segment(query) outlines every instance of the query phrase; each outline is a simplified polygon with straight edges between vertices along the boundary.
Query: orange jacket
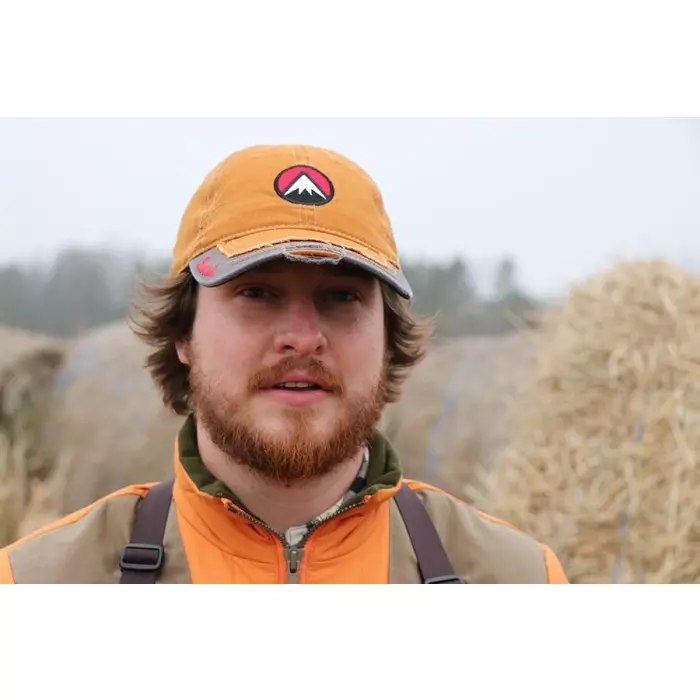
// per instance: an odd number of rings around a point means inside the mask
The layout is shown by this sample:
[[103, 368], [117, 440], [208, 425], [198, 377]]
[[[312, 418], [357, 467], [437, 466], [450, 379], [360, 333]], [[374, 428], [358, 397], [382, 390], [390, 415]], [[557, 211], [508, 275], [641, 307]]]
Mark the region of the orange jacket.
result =
[[[207, 472], [198, 455], [192, 417], [184, 424], [175, 446], [173, 500], [164, 537], [166, 556], [159, 583], [408, 583], [420, 582], [414, 551], [393, 498], [403, 480], [394, 450], [378, 432], [371, 441], [367, 488], [348, 507], [310, 531], [300, 547], [301, 556], [297, 571], [291, 566], [284, 540], [244, 509], [233, 494]], [[151, 484], [127, 486], [0, 550], [0, 583], [118, 583], [121, 574], [118, 563], [122, 547], [129, 541], [136, 506]], [[456, 573], [471, 583], [568, 583], [562, 567], [552, 551], [506, 523], [486, 515], [442, 491], [421, 482], [407, 481], [429, 512]]]

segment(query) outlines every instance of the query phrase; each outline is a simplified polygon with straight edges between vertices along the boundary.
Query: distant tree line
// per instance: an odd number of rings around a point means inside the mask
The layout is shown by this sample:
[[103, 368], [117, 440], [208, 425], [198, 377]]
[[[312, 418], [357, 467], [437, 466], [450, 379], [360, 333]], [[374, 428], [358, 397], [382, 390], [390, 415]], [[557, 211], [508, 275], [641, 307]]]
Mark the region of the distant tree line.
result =
[[492, 283], [492, 289], [485, 294], [477, 289], [468, 260], [457, 257], [446, 263], [401, 261], [415, 294], [413, 309], [420, 315], [436, 316], [436, 335], [447, 337], [466, 335], [491, 335], [509, 332], [520, 326], [534, 322], [540, 303], [523, 290], [518, 281], [517, 266], [514, 260], [505, 257], [497, 266]]
[[[97, 326], [124, 318], [128, 313], [138, 278], [167, 271], [167, 261], [143, 262], [135, 256], [99, 250], [76, 248], [63, 251], [46, 266], [8, 265], [0, 268], [0, 324], [61, 337], [71, 336]], [[521, 323], [527, 322], [540, 305], [519, 287], [516, 263], [510, 259], [501, 260], [495, 273], [492, 288], [488, 294], [479, 293], [468, 262], [460, 257], [444, 263], [403, 260], [403, 267], [415, 293], [414, 308], [419, 315], [435, 316], [437, 336], [448, 337], [469, 334], [495, 334], [508, 332]]]

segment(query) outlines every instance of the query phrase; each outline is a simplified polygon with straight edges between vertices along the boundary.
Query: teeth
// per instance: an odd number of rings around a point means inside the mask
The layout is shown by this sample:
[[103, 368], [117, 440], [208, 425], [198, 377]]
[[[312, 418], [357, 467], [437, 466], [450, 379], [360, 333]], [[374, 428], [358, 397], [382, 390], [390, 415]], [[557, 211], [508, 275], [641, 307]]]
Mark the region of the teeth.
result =
[[276, 385], [276, 386], [289, 389], [303, 389], [316, 387], [317, 385], [307, 382], [286, 382]]

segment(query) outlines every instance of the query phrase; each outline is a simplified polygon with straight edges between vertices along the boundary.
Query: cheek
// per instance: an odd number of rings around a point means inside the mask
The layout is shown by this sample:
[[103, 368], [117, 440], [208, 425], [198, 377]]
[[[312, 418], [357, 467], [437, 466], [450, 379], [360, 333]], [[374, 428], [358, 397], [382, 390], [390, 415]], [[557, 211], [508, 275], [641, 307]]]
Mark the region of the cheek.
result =
[[358, 325], [338, 339], [338, 350], [341, 354], [344, 371], [360, 385], [364, 388], [376, 382], [381, 373], [384, 361], [385, 345], [384, 329], [381, 320], [369, 319], [364, 324]]
[[243, 377], [251, 364], [259, 354], [258, 350], [254, 347], [249, 333], [242, 332], [232, 322], [221, 315], [210, 311], [197, 317], [193, 329], [193, 341], [197, 359], [203, 370], [229, 385], [237, 383], [237, 377]]

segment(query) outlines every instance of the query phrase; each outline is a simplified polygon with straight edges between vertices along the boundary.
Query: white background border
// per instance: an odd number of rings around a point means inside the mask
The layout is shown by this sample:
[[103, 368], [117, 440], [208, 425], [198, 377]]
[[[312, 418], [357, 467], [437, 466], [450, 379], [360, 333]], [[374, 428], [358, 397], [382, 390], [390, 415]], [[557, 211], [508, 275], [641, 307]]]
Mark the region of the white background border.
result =
[[[2, 116], [39, 117], [97, 116], [400, 117], [439, 116], [698, 116], [700, 99], [697, 2], [652, 2], [438, 2], [408, 3], [302, 0], [184, 4], [145, 2], [23, 2], [4, 2], [0, 14], [0, 109]], [[334, 698], [450, 698], [586, 698], [696, 697], [698, 590], [693, 586], [608, 586], [402, 587], [170, 587], [149, 589], [89, 586], [4, 587], [0, 592], [0, 699], [137, 698], [176, 697]]]

